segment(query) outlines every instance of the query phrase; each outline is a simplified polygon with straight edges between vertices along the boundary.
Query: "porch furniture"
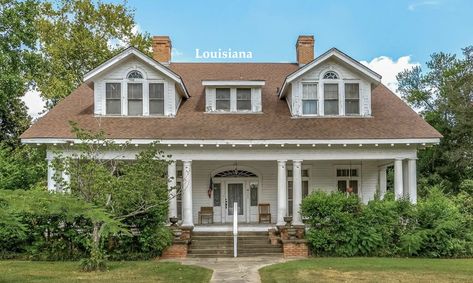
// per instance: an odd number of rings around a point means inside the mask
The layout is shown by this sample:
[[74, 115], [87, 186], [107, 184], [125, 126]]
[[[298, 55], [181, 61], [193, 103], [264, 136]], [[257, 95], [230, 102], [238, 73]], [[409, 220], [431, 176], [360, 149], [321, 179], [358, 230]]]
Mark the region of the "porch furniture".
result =
[[213, 223], [213, 207], [201, 207], [200, 212], [199, 210], [198, 215], [199, 223], [202, 224], [204, 219], [207, 219], [206, 225], [207, 224]]
[[259, 219], [259, 223], [263, 223], [263, 222], [267, 221], [267, 223], [271, 223], [271, 217], [270, 208], [270, 204], [268, 203], [267, 203], [258, 204]]

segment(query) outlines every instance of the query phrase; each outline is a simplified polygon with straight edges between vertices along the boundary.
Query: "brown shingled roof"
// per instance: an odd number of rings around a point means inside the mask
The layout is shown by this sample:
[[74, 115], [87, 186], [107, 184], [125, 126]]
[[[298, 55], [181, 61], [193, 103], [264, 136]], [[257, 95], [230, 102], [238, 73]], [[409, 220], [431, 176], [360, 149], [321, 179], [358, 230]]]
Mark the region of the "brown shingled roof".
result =
[[[111, 138], [158, 139], [238, 140], [285, 139], [390, 139], [419, 138], [439, 138], [441, 135], [384, 85], [380, 85], [374, 89], [372, 99], [372, 118], [292, 118], [286, 101], [278, 99], [277, 88], [281, 86], [286, 76], [298, 68], [297, 64], [285, 63], [172, 63], [170, 68], [181, 76], [189, 91], [191, 98], [183, 102], [175, 118], [139, 117], [95, 117], [93, 113], [93, 89], [86, 85], [82, 85], [27, 130], [20, 138], [26, 139], [35, 138], [73, 138], [68, 121], [77, 121], [81, 127], [93, 130], [103, 129]], [[262, 92], [262, 106], [263, 114], [205, 114], [205, 98], [202, 80], [262, 80], [266, 82]]]

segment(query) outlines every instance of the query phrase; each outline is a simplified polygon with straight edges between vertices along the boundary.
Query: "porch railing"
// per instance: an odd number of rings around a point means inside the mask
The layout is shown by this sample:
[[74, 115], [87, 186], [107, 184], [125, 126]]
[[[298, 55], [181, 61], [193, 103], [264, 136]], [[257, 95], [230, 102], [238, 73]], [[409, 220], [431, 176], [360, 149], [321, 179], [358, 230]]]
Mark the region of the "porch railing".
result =
[[234, 253], [234, 257], [237, 257], [237, 248], [238, 230], [238, 203], [236, 202], [234, 202], [233, 207], [233, 242]]

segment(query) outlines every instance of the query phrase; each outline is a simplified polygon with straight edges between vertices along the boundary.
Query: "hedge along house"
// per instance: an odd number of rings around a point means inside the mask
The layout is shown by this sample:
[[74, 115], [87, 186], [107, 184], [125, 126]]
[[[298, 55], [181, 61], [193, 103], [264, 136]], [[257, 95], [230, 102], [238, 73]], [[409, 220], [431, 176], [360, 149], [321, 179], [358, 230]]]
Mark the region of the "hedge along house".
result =
[[[68, 121], [77, 121], [80, 126], [92, 130], [103, 130], [117, 143], [130, 142], [138, 147], [157, 141], [165, 152], [176, 161], [168, 167], [170, 195], [175, 196], [177, 187], [182, 188], [181, 193], [170, 200], [169, 215], [180, 217], [183, 226], [202, 228], [201, 222], [217, 224], [224, 227], [233, 220], [233, 213], [238, 213], [238, 223], [260, 223], [260, 205], [269, 203], [270, 225], [265, 224], [265, 229], [276, 224], [284, 224], [284, 216], [292, 215], [295, 224], [302, 224], [299, 207], [303, 198], [314, 191], [340, 191], [358, 195], [364, 203], [372, 199], [378, 191], [382, 196], [386, 191], [386, 167], [394, 165], [396, 198], [406, 197], [416, 203], [416, 154], [419, 149], [438, 143], [441, 135], [381, 83], [381, 76], [334, 47], [314, 59], [314, 36], [299, 36], [296, 46], [297, 63], [175, 63], [171, 61], [171, 40], [165, 36], [155, 36], [153, 40], [153, 59], [131, 47], [112, 58], [85, 75], [83, 84], [51, 110], [22, 135], [22, 142], [30, 144], [46, 144], [48, 148], [47, 159], [51, 161], [55, 145], [75, 143]], [[50, 166], [48, 173], [48, 186], [51, 191], [58, 189], [52, 178], [53, 170]], [[131, 150], [121, 158], [134, 159], [136, 151]], [[238, 211], [233, 211], [233, 202], [238, 202]], [[63, 153], [68, 154], [75, 150], [72, 146]], [[198, 217], [205, 211], [211, 217]]]

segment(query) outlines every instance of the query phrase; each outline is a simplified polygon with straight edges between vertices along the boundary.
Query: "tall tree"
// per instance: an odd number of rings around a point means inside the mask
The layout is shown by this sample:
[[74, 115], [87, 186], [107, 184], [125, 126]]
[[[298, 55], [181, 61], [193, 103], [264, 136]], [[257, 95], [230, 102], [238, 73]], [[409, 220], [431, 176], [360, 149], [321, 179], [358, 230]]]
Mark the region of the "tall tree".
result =
[[439, 145], [428, 149], [420, 153], [419, 169], [426, 182], [443, 182], [455, 192], [460, 188], [461, 183], [473, 178], [473, 46], [463, 48], [463, 58], [459, 58], [455, 55], [443, 53], [436, 53], [431, 56], [431, 60], [427, 63], [428, 71], [424, 73], [421, 67], [416, 67], [398, 74], [399, 90], [408, 103], [414, 107], [421, 110], [421, 115], [444, 136]]
[[41, 73], [36, 79], [39, 90], [44, 98], [50, 101], [50, 107], [69, 94], [82, 82], [83, 75], [116, 54], [125, 46], [132, 45], [145, 52], [149, 52], [151, 45], [151, 38], [147, 33], [138, 33], [133, 10], [127, 7], [125, 2], [114, 4], [88, 0], [54, 0], [41, 3], [41, 12], [42, 16], [37, 23], [39, 32], [40, 52], [44, 60], [44, 64]]
[[0, 0], [0, 143], [4, 143], [10, 146], [18, 145], [19, 141], [18, 136], [29, 127], [30, 119], [28, 116], [26, 107], [21, 99], [29, 87], [32, 76], [32, 71], [36, 70], [38, 59], [33, 50], [35, 46], [37, 38], [37, 32], [35, 23], [39, 14], [38, 9], [38, 3], [32, 0], [20, 1], [4, 0]]

